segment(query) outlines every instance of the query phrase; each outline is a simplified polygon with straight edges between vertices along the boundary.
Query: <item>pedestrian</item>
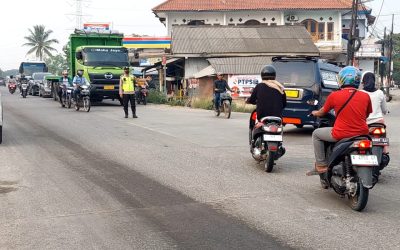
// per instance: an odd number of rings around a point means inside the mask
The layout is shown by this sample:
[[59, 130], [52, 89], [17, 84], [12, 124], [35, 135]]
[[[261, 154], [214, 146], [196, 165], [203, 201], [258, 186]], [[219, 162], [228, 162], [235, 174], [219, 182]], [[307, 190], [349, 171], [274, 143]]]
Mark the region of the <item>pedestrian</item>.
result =
[[129, 67], [124, 67], [124, 73], [120, 78], [120, 82], [119, 93], [121, 98], [123, 102], [123, 106], [125, 114], [125, 118], [128, 118], [128, 107], [130, 101], [132, 112], [132, 117], [134, 118], [138, 118], [136, 114], [135, 95], [135, 88], [136, 78], [132, 75], [130, 75]]

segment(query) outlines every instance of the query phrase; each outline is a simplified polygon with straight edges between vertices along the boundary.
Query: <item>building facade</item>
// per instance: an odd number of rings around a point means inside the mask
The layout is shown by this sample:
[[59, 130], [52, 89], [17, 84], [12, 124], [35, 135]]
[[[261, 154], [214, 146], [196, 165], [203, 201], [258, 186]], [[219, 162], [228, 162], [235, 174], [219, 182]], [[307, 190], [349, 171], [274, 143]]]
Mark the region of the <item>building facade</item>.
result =
[[[276, 0], [275, 3], [250, 1], [227, 0], [221, 1], [170, 0], [154, 8], [153, 11], [159, 19], [167, 28], [169, 36], [173, 31], [174, 26], [185, 25], [209, 25], [213, 26], [222, 25], [232, 25], [236, 26], [245, 25], [265, 25], [269, 26], [278, 25], [304, 25], [312, 37], [314, 42], [320, 50], [322, 57], [334, 61], [345, 61], [345, 56], [347, 48], [347, 40], [350, 29], [352, 0], [322, 0], [306, 1]], [[361, 40], [365, 37], [367, 32], [368, 16], [371, 11], [360, 5], [362, 9], [359, 13], [358, 18], [357, 31]]]

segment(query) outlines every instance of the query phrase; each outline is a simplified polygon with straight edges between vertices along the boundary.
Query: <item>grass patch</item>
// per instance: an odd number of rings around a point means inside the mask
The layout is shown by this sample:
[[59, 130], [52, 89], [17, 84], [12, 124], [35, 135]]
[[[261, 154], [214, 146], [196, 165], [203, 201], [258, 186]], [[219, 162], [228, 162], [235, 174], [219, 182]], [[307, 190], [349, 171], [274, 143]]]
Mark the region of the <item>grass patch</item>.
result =
[[152, 90], [154, 89], [150, 90], [149, 89], [148, 97], [147, 101], [150, 103], [159, 104], [166, 104], [167, 102], [167, 98], [165, 94], [157, 90]]
[[194, 98], [191, 102], [191, 107], [193, 108], [209, 110], [212, 110], [213, 108], [212, 98]]
[[232, 110], [233, 112], [250, 113], [254, 110], [256, 106], [250, 104], [246, 104], [244, 101], [240, 100], [235, 100], [232, 104]]

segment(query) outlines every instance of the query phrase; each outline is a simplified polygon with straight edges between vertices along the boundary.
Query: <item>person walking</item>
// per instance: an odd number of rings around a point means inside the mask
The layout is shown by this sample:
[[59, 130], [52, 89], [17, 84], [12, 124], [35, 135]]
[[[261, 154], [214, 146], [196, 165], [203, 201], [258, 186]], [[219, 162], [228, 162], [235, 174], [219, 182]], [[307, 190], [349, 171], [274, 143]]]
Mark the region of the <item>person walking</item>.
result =
[[129, 67], [124, 67], [124, 73], [120, 78], [119, 94], [123, 102], [123, 106], [125, 114], [125, 118], [128, 118], [128, 109], [129, 101], [131, 105], [132, 115], [133, 118], [139, 118], [136, 114], [135, 93], [135, 85], [136, 79], [134, 76], [130, 75]]

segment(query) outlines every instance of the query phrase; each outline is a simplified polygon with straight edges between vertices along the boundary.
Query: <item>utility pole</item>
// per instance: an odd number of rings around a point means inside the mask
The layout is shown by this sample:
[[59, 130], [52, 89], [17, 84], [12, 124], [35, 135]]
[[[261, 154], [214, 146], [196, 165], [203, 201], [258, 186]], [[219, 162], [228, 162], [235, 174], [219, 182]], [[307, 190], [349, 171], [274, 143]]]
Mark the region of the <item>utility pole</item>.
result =
[[359, 0], [353, 0], [352, 5], [352, 15], [350, 27], [350, 31], [348, 43], [347, 54], [347, 65], [353, 65], [354, 63], [355, 46], [356, 38], [356, 31], [358, 15], [358, 10]]
[[393, 39], [394, 21], [394, 13], [392, 16], [392, 23], [390, 36], [389, 47], [389, 61], [388, 78], [388, 85], [387, 93], [389, 96], [389, 88], [391, 87], [392, 77], [392, 70], [393, 52]]
[[[383, 70], [387, 67], [382, 63], [379, 65], [383, 67], [382, 68], [380, 74], [381, 77], [380, 88], [384, 87], [384, 74], [385, 70]], [[386, 39], [386, 26], [384, 29], [384, 34], [382, 46], [382, 56], [385, 57], [385, 53]]]

